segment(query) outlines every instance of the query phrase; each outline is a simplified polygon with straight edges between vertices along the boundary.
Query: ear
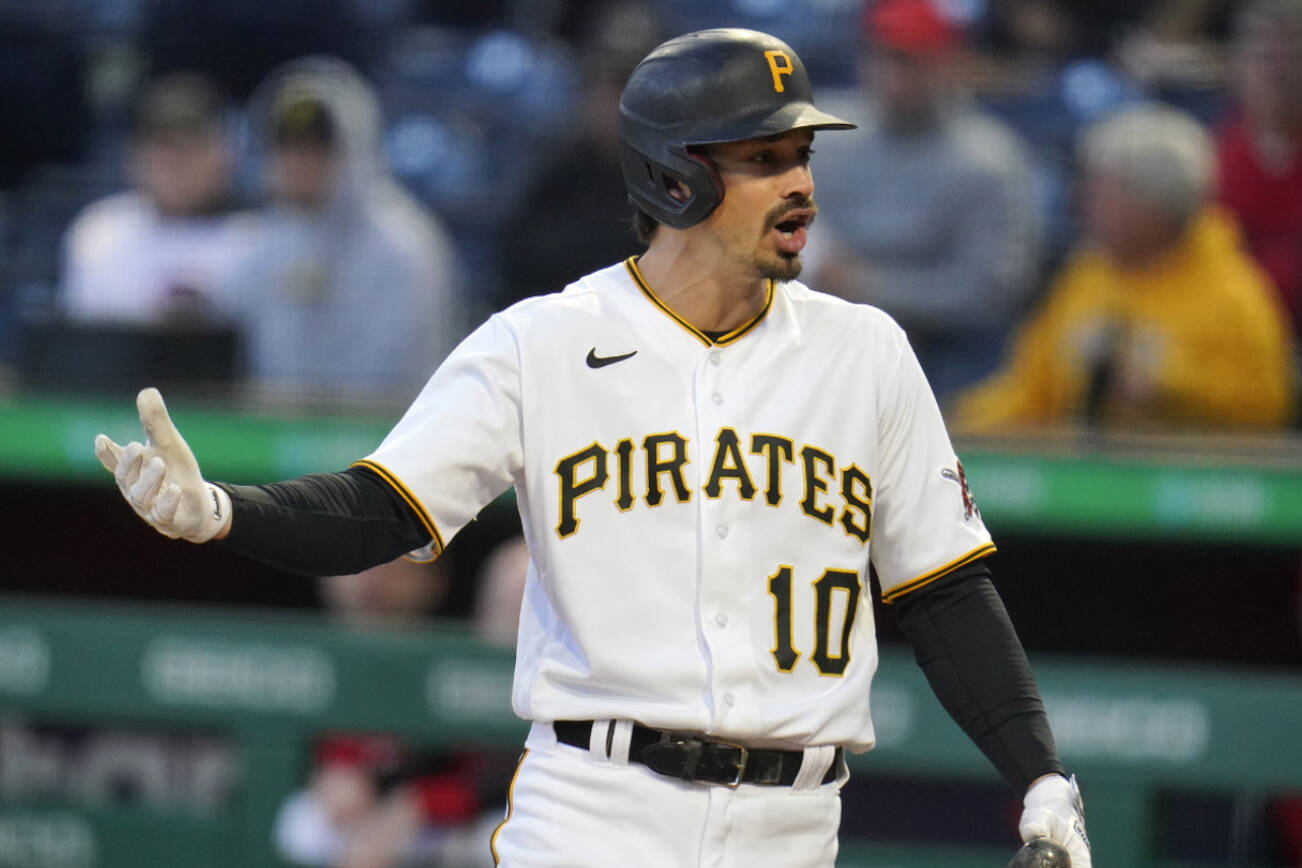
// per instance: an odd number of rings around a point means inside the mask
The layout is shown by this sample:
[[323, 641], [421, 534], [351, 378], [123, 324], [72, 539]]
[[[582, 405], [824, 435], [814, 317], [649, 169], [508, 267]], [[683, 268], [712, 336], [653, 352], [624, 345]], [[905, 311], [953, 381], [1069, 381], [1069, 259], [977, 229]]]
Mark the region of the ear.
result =
[[685, 203], [691, 199], [691, 193], [688, 187], [682, 181], [677, 181], [666, 190], [668, 196], [678, 203]]

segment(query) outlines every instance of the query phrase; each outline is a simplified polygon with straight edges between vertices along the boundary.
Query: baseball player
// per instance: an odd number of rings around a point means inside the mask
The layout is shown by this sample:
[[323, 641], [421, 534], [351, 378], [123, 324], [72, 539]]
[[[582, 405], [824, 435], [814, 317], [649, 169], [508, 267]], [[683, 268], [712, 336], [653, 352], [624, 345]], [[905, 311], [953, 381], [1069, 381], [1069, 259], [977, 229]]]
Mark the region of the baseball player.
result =
[[448, 357], [379, 448], [347, 470], [257, 487], [206, 482], [154, 389], [137, 401], [148, 441], [121, 446], [98, 436], [95, 451], [137, 513], [165, 535], [221, 545], [303, 575], [357, 571], [408, 552], [432, 557], [486, 505], [513, 485], [531, 557], [518, 640], [512, 707], [532, 724], [503, 822], [490, 841], [495, 861], [506, 868], [598, 866], [833, 866], [846, 754], [874, 746], [869, 687], [878, 660], [870, 592], [891, 603], [938, 698], [1024, 800], [1021, 836], [1052, 839], [1070, 851], [1073, 868], [1091, 868], [1075, 780], [1065, 777], [1028, 663], [991, 581], [985, 558], [994, 551], [925, 379], [901, 330], [883, 312], [815, 292], [796, 280], [815, 205], [809, 164], [815, 132], [853, 126], [814, 107], [805, 68], [787, 44], [760, 32], [724, 28], [687, 34], [660, 45], [631, 73], [620, 103], [621, 165], [646, 253], [581, 278], [557, 294], [528, 299], [490, 318]]

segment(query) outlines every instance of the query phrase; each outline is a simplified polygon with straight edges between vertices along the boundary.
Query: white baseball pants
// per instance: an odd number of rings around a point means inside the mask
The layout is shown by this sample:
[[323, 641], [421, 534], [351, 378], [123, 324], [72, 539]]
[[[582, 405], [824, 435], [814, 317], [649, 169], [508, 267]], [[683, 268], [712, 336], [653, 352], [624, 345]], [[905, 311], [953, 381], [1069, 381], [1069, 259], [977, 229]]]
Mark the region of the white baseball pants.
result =
[[819, 784], [833, 759], [833, 748], [808, 748], [795, 785], [784, 787], [744, 784], [735, 788], [679, 781], [659, 775], [640, 763], [627, 763], [627, 736], [616, 739], [609, 758], [602, 744], [593, 752], [558, 743], [549, 724], [533, 724], [525, 752], [512, 784], [506, 820], [493, 835], [492, 852], [499, 868], [832, 868], [835, 862], [841, 805], [839, 792], [848, 774], [843, 767], [834, 783]]

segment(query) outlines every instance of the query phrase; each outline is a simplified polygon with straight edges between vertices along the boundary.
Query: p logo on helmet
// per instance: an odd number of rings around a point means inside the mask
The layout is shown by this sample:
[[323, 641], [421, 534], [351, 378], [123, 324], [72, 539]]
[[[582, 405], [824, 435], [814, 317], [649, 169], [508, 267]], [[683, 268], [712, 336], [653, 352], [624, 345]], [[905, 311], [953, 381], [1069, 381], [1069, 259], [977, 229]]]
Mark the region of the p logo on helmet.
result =
[[775, 92], [780, 93], [784, 92], [783, 75], [790, 75], [795, 71], [790, 56], [782, 50], [765, 50], [764, 55], [770, 68]]

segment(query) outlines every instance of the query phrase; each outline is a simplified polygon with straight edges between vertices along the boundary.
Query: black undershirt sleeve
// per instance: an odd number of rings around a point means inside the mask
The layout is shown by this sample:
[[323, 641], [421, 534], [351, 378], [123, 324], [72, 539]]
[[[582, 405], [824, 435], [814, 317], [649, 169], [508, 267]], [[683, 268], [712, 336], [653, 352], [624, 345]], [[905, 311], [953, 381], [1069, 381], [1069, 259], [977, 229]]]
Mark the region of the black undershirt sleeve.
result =
[[231, 495], [233, 517], [229, 535], [218, 544], [248, 557], [284, 571], [310, 576], [352, 574], [389, 561], [427, 545], [431, 539], [417, 516], [393, 487], [362, 466], [335, 473], [315, 474], [273, 484], [248, 486], [217, 483]]
[[1039, 776], [1063, 772], [1039, 692], [1023, 649], [984, 562], [980, 560], [903, 596], [894, 604], [897, 620], [912, 646], [915, 657], [941, 704], [1020, 795]]

